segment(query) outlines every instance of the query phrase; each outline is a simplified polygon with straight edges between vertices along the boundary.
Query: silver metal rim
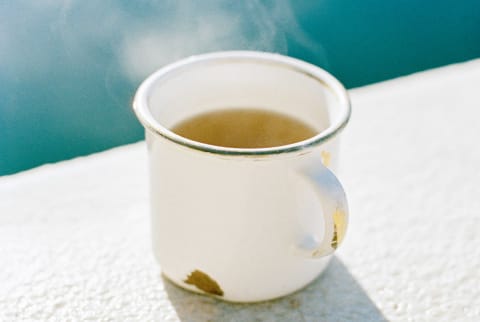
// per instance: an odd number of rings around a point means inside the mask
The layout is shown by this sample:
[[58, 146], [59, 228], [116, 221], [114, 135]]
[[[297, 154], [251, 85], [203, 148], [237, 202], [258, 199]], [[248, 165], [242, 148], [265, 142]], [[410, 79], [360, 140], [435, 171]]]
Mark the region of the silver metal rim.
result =
[[[351, 115], [351, 106], [347, 92], [343, 85], [333, 76], [321, 68], [294, 58], [272, 53], [248, 51], [225, 51], [193, 56], [166, 66], [153, 73], [142, 83], [138, 89], [133, 102], [133, 109], [138, 119], [146, 129], [170, 141], [188, 148], [215, 154], [237, 156], [256, 156], [281, 154], [294, 152], [306, 149], [323, 143], [338, 134], [347, 124]], [[180, 71], [198, 64], [203, 65], [230, 62], [253, 62], [267, 64], [274, 64], [280, 67], [294, 70], [318, 81], [335, 95], [344, 111], [342, 115], [333, 122], [328, 128], [311, 138], [288, 145], [264, 148], [235, 148], [216, 146], [190, 140], [174, 133], [154, 119], [148, 107], [148, 99], [153, 87], [159, 82], [166, 81], [171, 76]]]

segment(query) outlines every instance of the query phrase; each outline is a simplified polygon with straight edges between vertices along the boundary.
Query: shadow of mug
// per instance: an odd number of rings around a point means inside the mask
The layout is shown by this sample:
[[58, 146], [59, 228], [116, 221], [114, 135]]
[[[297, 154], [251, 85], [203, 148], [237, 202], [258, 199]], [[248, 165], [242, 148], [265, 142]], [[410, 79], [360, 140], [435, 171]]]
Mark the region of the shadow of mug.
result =
[[337, 257], [333, 257], [327, 269], [322, 276], [300, 291], [276, 300], [250, 304], [240, 304], [224, 302], [211, 297], [204, 296], [189, 292], [174, 285], [166, 278], [162, 276], [168, 297], [180, 321], [256, 321], [387, 321], [385, 318], [360, 285], [353, 277], [345, 266]]

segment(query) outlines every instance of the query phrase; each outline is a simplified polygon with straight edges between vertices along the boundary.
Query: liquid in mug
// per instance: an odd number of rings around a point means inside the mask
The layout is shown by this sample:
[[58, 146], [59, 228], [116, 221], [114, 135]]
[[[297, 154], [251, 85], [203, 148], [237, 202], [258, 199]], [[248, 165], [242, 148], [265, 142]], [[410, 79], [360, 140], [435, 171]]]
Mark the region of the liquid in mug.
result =
[[178, 123], [171, 130], [175, 133], [189, 139], [199, 142], [217, 146], [237, 148], [265, 148], [286, 145], [302, 141], [315, 136], [318, 132], [302, 121], [294, 117], [284, 114], [263, 109], [241, 108], [230, 109], [221, 109], [203, 113], [193, 116]]

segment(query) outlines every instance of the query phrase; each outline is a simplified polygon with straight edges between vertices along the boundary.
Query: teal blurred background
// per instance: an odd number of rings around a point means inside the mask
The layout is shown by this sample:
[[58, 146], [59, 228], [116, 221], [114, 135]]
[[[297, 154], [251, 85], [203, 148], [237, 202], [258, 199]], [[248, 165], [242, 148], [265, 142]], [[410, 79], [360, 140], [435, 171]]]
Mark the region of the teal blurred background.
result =
[[381, 0], [269, 1], [144, 1], [110, 0], [101, 1], [79, 0], [26, 0], [12, 1], [0, 0], [0, 175], [10, 174], [43, 164], [88, 154], [143, 139], [143, 131], [130, 109], [131, 101], [137, 87], [143, 78], [165, 64], [188, 55], [217, 50], [242, 49], [273, 51], [304, 59], [328, 70], [350, 88], [372, 83], [426, 69], [480, 57], [480, 1], [385, 1]]

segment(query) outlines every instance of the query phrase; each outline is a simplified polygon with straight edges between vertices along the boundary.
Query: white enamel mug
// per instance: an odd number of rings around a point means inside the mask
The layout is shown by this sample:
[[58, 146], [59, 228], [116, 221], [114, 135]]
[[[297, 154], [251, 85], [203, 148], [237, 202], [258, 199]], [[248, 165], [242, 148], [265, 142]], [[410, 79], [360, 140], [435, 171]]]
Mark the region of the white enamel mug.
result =
[[[347, 93], [342, 85], [326, 71], [302, 61], [272, 53], [234, 51], [213, 53], [191, 57], [162, 68], [147, 78], [138, 89], [133, 104], [134, 111], [145, 128], [149, 158], [153, 251], [165, 276], [181, 287], [234, 302], [254, 302], [280, 297], [300, 289], [316, 278], [325, 268], [332, 254], [344, 238], [347, 224], [348, 210], [344, 190], [334, 174], [338, 161], [338, 134], [347, 124], [351, 111]], [[241, 107], [271, 110], [295, 117], [318, 130], [318, 134], [306, 140], [284, 146], [254, 149], [220, 147], [197, 142], [177, 135], [168, 129], [181, 121], [199, 113], [220, 109]]]

